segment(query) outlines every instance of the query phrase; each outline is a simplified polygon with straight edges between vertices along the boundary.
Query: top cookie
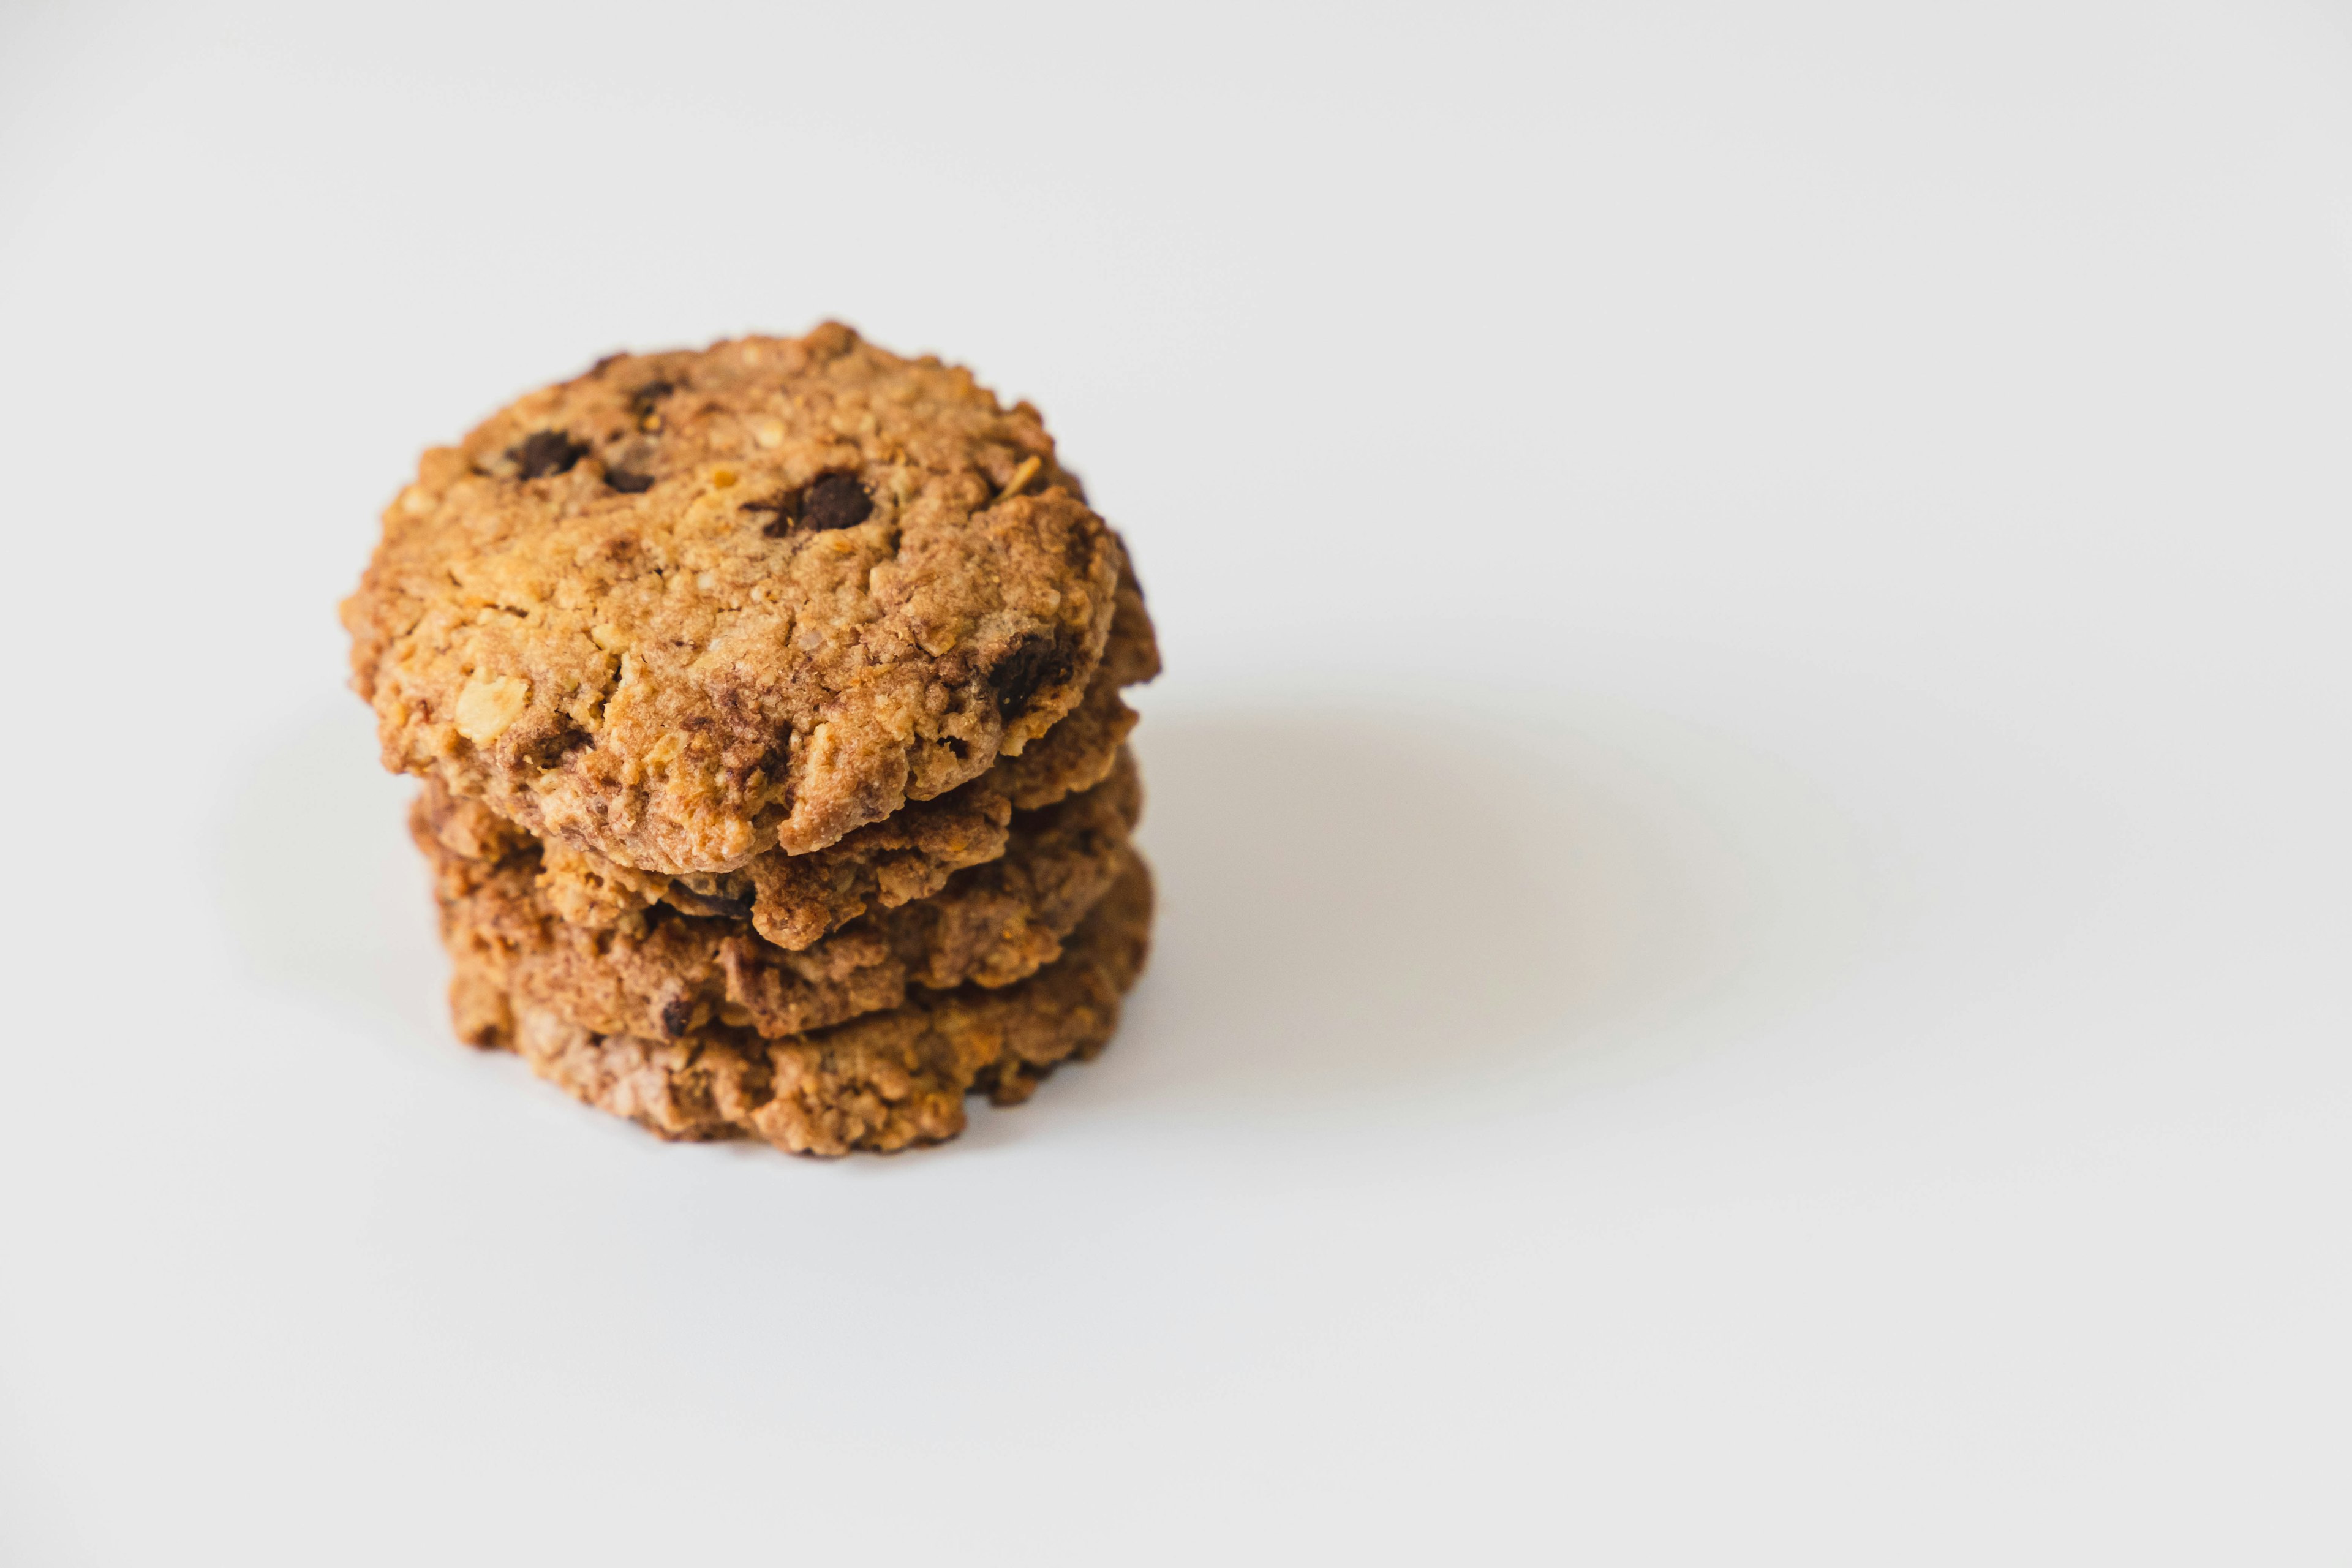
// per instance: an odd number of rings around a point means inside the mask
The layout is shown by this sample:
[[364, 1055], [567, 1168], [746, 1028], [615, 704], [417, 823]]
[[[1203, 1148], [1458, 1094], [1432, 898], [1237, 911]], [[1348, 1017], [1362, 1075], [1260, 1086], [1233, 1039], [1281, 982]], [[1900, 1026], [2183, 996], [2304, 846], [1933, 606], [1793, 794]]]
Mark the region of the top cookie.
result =
[[384, 515], [383, 541], [342, 617], [352, 637], [353, 685], [375, 708], [386, 766], [436, 779], [533, 830], [646, 870], [677, 876], [732, 870], [772, 847], [803, 854], [1014, 756], [1076, 704], [1104, 650], [1124, 562], [1120, 544], [1055, 459], [1053, 441], [1026, 403], [1005, 408], [962, 368], [894, 356], [831, 323], [800, 339], [748, 338], [691, 352], [615, 357], [493, 415], [455, 447], [434, 448]]

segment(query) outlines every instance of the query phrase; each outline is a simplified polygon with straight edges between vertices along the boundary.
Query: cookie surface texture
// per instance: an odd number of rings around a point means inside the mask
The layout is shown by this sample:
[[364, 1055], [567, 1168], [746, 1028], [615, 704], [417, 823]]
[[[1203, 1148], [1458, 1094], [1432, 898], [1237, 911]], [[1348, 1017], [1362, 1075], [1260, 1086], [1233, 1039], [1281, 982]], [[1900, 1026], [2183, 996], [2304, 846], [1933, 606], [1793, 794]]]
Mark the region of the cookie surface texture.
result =
[[1041, 419], [1026, 404], [1006, 407], [960, 367], [894, 356], [831, 324], [799, 339], [746, 338], [692, 352], [615, 357], [493, 415], [456, 447], [433, 449], [384, 515], [383, 540], [342, 616], [352, 636], [353, 685], [374, 707], [385, 764], [430, 778], [541, 835], [643, 871], [675, 876], [735, 871], [772, 847], [803, 855], [1016, 756], [1076, 705], [1105, 650], [1123, 571], [1121, 545], [1063, 469]]

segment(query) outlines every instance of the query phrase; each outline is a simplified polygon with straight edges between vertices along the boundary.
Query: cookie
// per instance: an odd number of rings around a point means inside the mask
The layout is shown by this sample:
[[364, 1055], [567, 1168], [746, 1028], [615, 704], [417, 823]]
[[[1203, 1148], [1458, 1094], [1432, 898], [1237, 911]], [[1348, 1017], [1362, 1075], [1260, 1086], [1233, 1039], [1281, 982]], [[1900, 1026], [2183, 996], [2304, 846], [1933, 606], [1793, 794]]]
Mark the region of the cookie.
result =
[[456, 447], [433, 449], [384, 515], [383, 536], [358, 591], [344, 604], [355, 688], [375, 707], [384, 762], [488, 805], [530, 831], [635, 868], [673, 876], [734, 871], [771, 847], [806, 855], [917, 800], [933, 799], [1022, 752], [1074, 708], [1105, 649], [1125, 557], [1118, 540], [1084, 500], [1034, 408], [1003, 405], [961, 368], [887, 353], [833, 323], [800, 339], [748, 338], [691, 352], [615, 357], [493, 415]]
[[1017, 984], [993, 991], [972, 988], [918, 994], [902, 1007], [796, 1037], [773, 1041], [744, 1028], [706, 1027], [673, 1040], [597, 1032], [511, 994], [488, 969], [461, 956], [451, 1000], [458, 1032], [474, 1044], [515, 1049], [538, 1074], [588, 1104], [634, 1120], [667, 1139], [698, 1140], [757, 1137], [796, 1154], [841, 1155], [856, 1150], [888, 1151], [952, 1138], [964, 1128], [966, 1094], [983, 1091], [998, 1105], [1019, 1103], [1059, 1062], [1097, 1056], [1117, 1027], [1122, 1002], [1146, 961], [1152, 897], [1150, 877], [1139, 858], [1080, 925], [1061, 959]]
[[[659, 900], [691, 914], [749, 918], [762, 938], [788, 949], [802, 950], [871, 907], [887, 909], [936, 893], [954, 871], [1003, 855], [1012, 813], [1051, 804], [1107, 777], [1138, 718], [1119, 696], [1120, 688], [1151, 679], [1158, 672], [1157, 643], [1139, 590], [1123, 582], [1106, 652], [1079, 705], [1015, 758], [1003, 758], [982, 776], [931, 800], [910, 803], [883, 821], [859, 828], [824, 849], [793, 857], [771, 848], [734, 872], [674, 878], [638, 870], [562, 841], [544, 841], [539, 885], [559, 914], [577, 924], [606, 927]], [[467, 810], [437, 779], [427, 781], [428, 813], [442, 820]], [[474, 805], [485, 821], [474, 833], [486, 839], [499, 831], [493, 813]]]
[[517, 997], [599, 1032], [676, 1038], [715, 1022], [776, 1037], [795, 1034], [902, 1004], [909, 987], [1001, 986], [1021, 979], [1060, 955], [1064, 938], [1132, 863], [1128, 836], [1140, 811], [1140, 784], [1125, 757], [1107, 781], [1053, 805], [1014, 816], [1002, 858], [954, 875], [936, 895], [864, 917], [798, 952], [775, 947], [740, 917], [690, 915], [656, 905], [595, 930], [562, 919], [540, 887], [537, 845], [508, 828], [484, 841], [478, 808], [437, 816], [423, 798], [412, 813], [412, 834], [434, 867], [445, 943], [455, 956], [491, 973]]

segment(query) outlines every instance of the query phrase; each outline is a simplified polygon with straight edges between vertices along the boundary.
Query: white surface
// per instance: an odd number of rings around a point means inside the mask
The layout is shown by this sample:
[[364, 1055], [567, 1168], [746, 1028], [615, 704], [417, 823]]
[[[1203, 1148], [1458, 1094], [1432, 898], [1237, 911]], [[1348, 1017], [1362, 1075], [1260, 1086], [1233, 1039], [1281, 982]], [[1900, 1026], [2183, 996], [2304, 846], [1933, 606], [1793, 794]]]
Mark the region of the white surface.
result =
[[[0, 1560], [20, 1563], [826, 1561], [2343, 1562], [2352, 1310], [2346, 521], [2352, 500], [2352, 36], [2340, 11], [2286, 4], [1609, 6], [1533, 13], [782, 8], [68, 6], [0, 7], [0, 505], [5, 506], [12, 902], [0, 1219]], [[1139, 556], [1171, 664], [1141, 731], [1165, 909], [1157, 958], [1115, 1050], [940, 1152], [831, 1164], [658, 1143], [447, 1039], [424, 892], [331, 618], [415, 449], [606, 350], [803, 326], [835, 313], [1037, 400]]]

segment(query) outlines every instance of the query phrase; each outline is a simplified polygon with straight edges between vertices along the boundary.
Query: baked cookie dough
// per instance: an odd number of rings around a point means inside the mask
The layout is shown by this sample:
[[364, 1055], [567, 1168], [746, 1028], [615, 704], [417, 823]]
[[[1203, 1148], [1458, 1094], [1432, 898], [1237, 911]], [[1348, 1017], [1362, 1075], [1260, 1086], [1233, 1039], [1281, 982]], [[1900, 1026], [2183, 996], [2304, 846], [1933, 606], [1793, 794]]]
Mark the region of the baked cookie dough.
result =
[[1077, 928], [1060, 960], [1012, 987], [919, 994], [901, 1007], [790, 1039], [769, 1039], [750, 1029], [706, 1026], [670, 1039], [595, 1031], [511, 994], [494, 969], [461, 955], [451, 997], [457, 1030], [471, 1044], [514, 1049], [541, 1076], [589, 1105], [631, 1119], [667, 1139], [759, 1138], [796, 1154], [839, 1155], [856, 1150], [887, 1151], [953, 1138], [965, 1125], [964, 1097], [981, 1091], [1001, 1105], [1019, 1103], [1059, 1062], [1097, 1056], [1116, 1028], [1122, 1002], [1146, 959], [1152, 896], [1149, 874], [1138, 858]]
[[[1128, 837], [1141, 810], [1141, 788], [1126, 755], [1097, 786], [1012, 819], [1003, 857], [952, 875], [933, 896], [863, 917], [797, 952], [769, 943], [741, 917], [687, 914], [662, 904], [629, 912], [601, 930], [565, 920], [541, 889], [539, 847], [470, 803], [454, 803], [446, 795], [420, 799], [412, 812], [412, 835], [433, 866], [445, 944], [462, 966], [489, 975], [519, 1000], [598, 1032], [674, 1039], [715, 1024], [785, 1037], [902, 1005], [910, 987], [1003, 986], [1058, 958], [1066, 936], [1135, 862]], [[459, 807], [436, 816], [436, 804]]]
[[799, 339], [746, 338], [692, 352], [617, 356], [498, 412], [453, 447], [434, 448], [384, 514], [383, 537], [359, 589], [344, 605], [355, 687], [375, 708], [385, 765], [433, 778], [547, 838], [667, 877], [734, 871], [770, 847], [809, 854], [915, 800], [936, 798], [1024, 749], [1074, 709], [1104, 652], [1125, 563], [1120, 542], [1084, 500], [1034, 407], [1003, 405], [961, 367], [888, 354], [834, 323]]

